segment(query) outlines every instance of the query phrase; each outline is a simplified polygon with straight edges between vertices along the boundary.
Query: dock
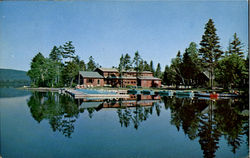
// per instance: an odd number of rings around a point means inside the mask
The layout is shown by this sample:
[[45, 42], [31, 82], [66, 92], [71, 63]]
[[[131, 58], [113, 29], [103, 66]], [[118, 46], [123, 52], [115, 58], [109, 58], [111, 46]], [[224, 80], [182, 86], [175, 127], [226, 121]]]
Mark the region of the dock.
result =
[[118, 98], [129, 98], [130, 96], [126, 94], [87, 94], [76, 90], [70, 89], [65, 89], [65, 92], [69, 94], [75, 98], [75, 99], [86, 98], [103, 98], [107, 99]]

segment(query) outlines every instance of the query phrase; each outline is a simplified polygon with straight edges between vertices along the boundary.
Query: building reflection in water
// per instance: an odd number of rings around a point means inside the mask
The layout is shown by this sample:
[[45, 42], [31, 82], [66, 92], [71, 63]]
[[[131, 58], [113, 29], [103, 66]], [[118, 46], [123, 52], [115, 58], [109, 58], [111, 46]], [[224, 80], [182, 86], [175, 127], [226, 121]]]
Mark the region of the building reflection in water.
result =
[[[248, 100], [240, 99], [231, 100], [233, 99], [209, 100], [193, 98], [194, 99], [187, 98], [165, 97], [146, 95], [133, 95], [128, 99], [112, 100], [108, 99], [104, 100], [97, 100], [83, 99], [73, 100], [70, 96], [47, 92], [46, 93], [34, 92], [33, 93], [27, 102], [33, 117], [39, 124], [43, 119], [48, 120], [53, 131], [59, 131], [66, 137], [71, 138], [71, 135], [74, 131], [74, 124], [81, 113], [88, 112], [89, 119], [94, 117], [94, 113], [107, 108], [115, 108], [121, 127], [133, 127], [136, 129], [140, 128], [141, 123], [149, 119], [153, 114], [157, 114], [154, 116], [160, 116], [162, 110], [170, 110], [171, 114], [170, 123], [176, 127], [178, 131], [183, 130], [190, 140], [198, 139], [203, 153], [204, 157], [215, 157], [215, 153], [219, 148], [219, 140], [223, 137], [225, 138], [233, 153], [236, 153], [240, 146], [245, 143], [249, 146], [249, 131]], [[243, 140], [243, 135], [247, 135], [247, 139]]]

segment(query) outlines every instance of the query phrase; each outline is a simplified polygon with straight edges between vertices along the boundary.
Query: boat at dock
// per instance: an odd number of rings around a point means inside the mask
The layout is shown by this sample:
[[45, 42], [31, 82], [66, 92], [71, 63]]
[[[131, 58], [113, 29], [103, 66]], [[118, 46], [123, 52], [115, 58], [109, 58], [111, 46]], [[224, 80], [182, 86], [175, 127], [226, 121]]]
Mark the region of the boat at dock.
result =
[[191, 91], [177, 91], [176, 90], [175, 95], [180, 97], [181, 96], [190, 97], [194, 97], [194, 93]]
[[127, 94], [140, 94], [140, 90], [133, 89], [129, 89], [127, 92]]
[[224, 93], [204, 93], [198, 92], [200, 93], [195, 93], [195, 96], [200, 97], [215, 98], [222, 98], [232, 97], [236, 97], [240, 96], [236, 94]]
[[154, 91], [148, 90], [142, 90], [141, 93], [145, 95], [154, 95]]
[[156, 91], [155, 94], [162, 96], [173, 96], [173, 92], [172, 91], [168, 91], [162, 90], [164, 91]]

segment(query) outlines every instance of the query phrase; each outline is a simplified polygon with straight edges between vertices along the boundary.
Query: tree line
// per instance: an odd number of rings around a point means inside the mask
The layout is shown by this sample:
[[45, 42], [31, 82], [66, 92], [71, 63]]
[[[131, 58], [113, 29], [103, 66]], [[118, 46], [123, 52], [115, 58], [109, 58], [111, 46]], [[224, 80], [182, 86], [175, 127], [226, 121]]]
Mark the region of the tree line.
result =
[[[124, 72], [132, 69], [136, 71], [136, 77], [139, 77], [142, 71], [151, 71], [155, 77], [161, 78], [164, 85], [172, 85], [177, 87], [180, 85], [196, 87], [208, 87], [213, 88], [216, 80], [216, 86], [220, 86], [227, 89], [248, 87], [249, 65], [249, 58], [247, 52], [247, 57], [244, 56], [243, 45], [236, 33], [233, 36], [226, 51], [222, 51], [219, 42], [219, 40], [213, 20], [210, 18], [205, 26], [205, 30], [200, 43], [200, 49], [195, 42], [191, 42], [185, 50], [183, 54], [178, 50], [176, 57], [171, 60], [170, 66], [166, 65], [163, 73], [159, 62], [155, 70], [153, 61], [148, 62], [142, 58], [138, 51], [135, 52], [133, 59], [127, 52], [125, 55], [121, 54], [119, 65], [112, 67], [117, 69], [122, 79], [122, 77]], [[30, 69], [27, 74], [31, 78], [32, 86], [43, 87], [54, 87], [73, 86], [77, 84], [76, 76], [78, 75], [79, 71], [92, 71], [101, 66], [95, 62], [93, 57], [91, 55], [87, 64], [75, 53], [75, 48], [72, 43], [72, 40], [62, 45], [58, 46], [54, 46], [49, 55], [49, 57], [44, 57], [39, 51], [32, 60]]]
[[[80, 71], [94, 71], [96, 68], [101, 67], [94, 59], [91, 55], [89, 58], [89, 62], [85, 64], [75, 52], [75, 48], [72, 43], [72, 40], [60, 46], [54, 46], [49, 55], [49, 57], [44, 57], [44, 55], [40, 52], [32, 59], [30, 69], [27, 74], [31, 78], [32, 86], [35, 87], [58, 87], [69, 86], [71, 87], [76, 85], [77, 81], [76, 77]], [[117, 67], [113, 66], [115, 68], [119, 71], [121, 77], [123, 75], [123, 71], [127, 71], [132, 69], [136, 70], [137, 78], [142, 71], [149, 71], [153, 72], [154, 76], [161, 77], [161, 72], [160, 63], [158, 63], [156, 71], [154, 68], [152, 59], [149, 65], [145, 59], [144, 61], [137, 50], [133, 59], [133, 61], [128, 53], [124, 57], [122, 53], [119, 64]]]
[[81, 60], [79, 56], [75, 54], [75, 48], [72, 43], [72, 41], [69, 41], [64, 44], [59, 46], [54, 46], [49, 55], [49, 57], [44, 57], [42, 53], [40, 53], [36, 54], [34, 58], [32, 59], [30, 69], [27, 73], [29, 77], [30, 77], [32, 82], [32, 86], [37, 87], [57, 87], [70, 86], [70, 87], [74, 85], [75, 77], [79, 72], [80, 71], [92, 71], [96, 68], [99, 67], [99, 64], [95, 62], [93, 57], [91, 55], [87, 64], [82, 60]]
[[249, 57], [247, 51], [247, 56], [245, 59], [243, 49], [244, 45], [240, 40], [236, 33], [234, 33], [233, 38], [229, 43], [228, 49], [226, 51], [222, 51], [219, 42], [219, 38], [216, 32], [216, 28], [212, 19], [210, 19], [205, 26], [205, 31], [203, 35], [201, 40], [199, 50], [196, 43], [191, 42], [188, 48], [186, 48], [183, 54], [179, 51], [174, 59], [172, 59], [170, 66], [166, 66], [164, 71], [162, 77], [163, 84], [170, 85], [185, 85], [196, 87], [203, 86], [213, 88], [215, 84], [214, 81], [215, 79], [217, 87], [218, 85], [226, 89], [235, 88], [239, 88], [248, 87], [249, 65]]

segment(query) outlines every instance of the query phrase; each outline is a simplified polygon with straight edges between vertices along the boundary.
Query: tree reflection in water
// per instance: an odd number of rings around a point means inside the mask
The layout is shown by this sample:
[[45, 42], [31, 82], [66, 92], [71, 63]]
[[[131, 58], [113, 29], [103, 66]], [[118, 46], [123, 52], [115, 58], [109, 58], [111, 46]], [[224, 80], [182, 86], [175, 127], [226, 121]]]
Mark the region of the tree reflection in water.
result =
[[[159, 106], [157, 103], [154, 103], [154, 106], [142, 106], [138, 104], [133, 108], [124, 106], [117, 109], [117, 113], [119, 118], [119, 121], [121, 125], [122, 128], [124, 124], [125, 127], [129, 127], [130, 124], [133, 123], [135, 129], [139, 129], [138, 128], [141, 122], [146, 121], [150, 113], [152, 116], [153, 110], [153, 108]], [[160, 113], [160, 110], [158, 110], [158, 113]]]
[[192, 140], [198, 138], [200, 144], [203, 151], [204, 157], [215, 157], [215, 152], [219, 147], [218, 143], [221, 136], [223, 135], [232, 149], [232, 153], [236, 153], [236, 151], [244, 141], [242, 138], [243, 134], [247, 135], [247, 140], [245, 140], [248, 147], [249, 143], [248, 139], [249, 137], [249, 123], [248, 116], [245, 116], [241, 113], [248, 108], [248, 101], [236, 100], [235, 101], [230, 99], [222, 100], [207, 100], [189, 99], [181, 98], [183, 99], [176, 98], [164, 97], [163, 100], [165, 104], [165, 109], [171, 108], [171, 123], [177, 127], [178, 131], [182, 127], [185, 134], [187, 134], [191, 141]]
[[[215, 154], [219, 147], [219, 141], [222, 136], [224, 137], [230, 147], [232, 152], [235, 154], [240, 147], [244, 142], [248, 147], [249, 143], [249, 131], [248, 100], [239, 99], [209, 100], [169, 97], [163, 97], [162, 99], [166, 110], [170, 109], [171, 113], [171, 119], [170, 123], [176, 127], [178, 131], [182, 128], [184, 132], [189, 138], [191, 140], [198, 139], [202, 149], [204, 157], [215, 157]], [[156, 116], [161, 116], [162, 107], [159, 100], [151, 100], [143, 101], [135, 100], [131, 102], [117, 101], [90, 102], [83, 102], [83, 100], [75, 100], [66, 95], [60, 95], [56, 93], [48, 93], [34, 92], [27, 102], [32, 115], [35, 120], [40, 123], [44, 119], [48, 120], [53, 131], [59, 131], [66, 137], [70, 138], [72, 133], [74, 132], [74, 124], [80, 113], [87, 111], [90, 119], [94, 116], [94, 112], [96, 112], [103, 108], [117, 108], [117, 113], [121, 127], [127, 127], [132, 126], [137, 130], [142, 122], [146, 121], [149, 117], [155, 113]], [[247, 140], [243, 140], [243, 135], [247, 135]]]
[[40, 123], [43, 119], [45, 119], [49, 120], [49, 124], [50, 124], [53, 131], [57, 131], [62, 132], [64, 136], [70, 138], [72, 133], [74, 132], [74, 123], [78, 117], [80, 112], [78, 108], [78, 106], [69, 96], [65, 95], [58, 95], [57, 93], [45, 92], [33, 92], [32, 96], [30, 97], [28, 101], [28, 105], [32, 114], [33, 118]]

